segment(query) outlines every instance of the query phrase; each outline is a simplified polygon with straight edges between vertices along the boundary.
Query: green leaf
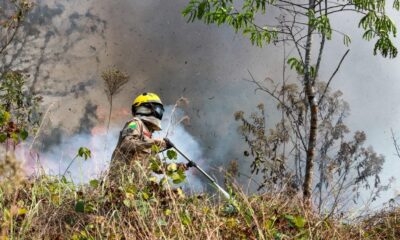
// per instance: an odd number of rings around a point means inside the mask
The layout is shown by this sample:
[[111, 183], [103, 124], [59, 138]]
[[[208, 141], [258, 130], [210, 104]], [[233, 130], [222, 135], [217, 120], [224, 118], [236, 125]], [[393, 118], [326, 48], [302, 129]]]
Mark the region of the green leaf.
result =
[[156, 173], [161, 171], [162, 169], [162, 164], [160, 160], [158, 159], [151, 159], [150, 162], [150, 170], [151, 170]]
[[268, 219], [264, 224], [265, 228], [268, 230], [272, 230], [274, 226], [275, 222], [273, 219]]
[[85, 207], [84, 201], [81, 200], [79, 201], [75, 204], [75, 211], [77, 212], [84, 213]]
[[26, 139], [28, 136], [29, 135], [27, 131], [25, 130], [27, 129], [22, 129], [20, 133], [20, 137], [22, 140], [26, 140]]
[[7, 135], [3, 133], [0, 133], [0, 142], [2, 143], [6, 141], [7, 139]]
[[400, 1], [398, 0], [394, 0], [393, 3], [393, 8], [398, 11], [400, 10]]
[[169, 150], [168, 149], [167, 154], [168, 159], [172, 160], [176, 160], [178, 156], [176, 152], [177, 151], [171, 150]]
[[294, 57], [292, 57], [288, 59], [287, 62], [289, 65], [291, 69], [295, 69], [296, 70], [298, 74], [303, 75], [304, 73], [304, 69], [303, 65], [300, 60]]
[[65, 184], [68, 183], [68, 182], [65, 176], [62, 176], [61, 181], [61, 183]]
[[310, 69], [310, 74], [311, 78], [315, 79], [316, 75], [316, 70], [314, 66], [311, 66]]
[[176, 190], [177, 194], [179, 197], [180, 198], [182, 199], [185, 198], [185, 194], [181, 188], [177, 188]]
[[99, 186], [99, 181], [95, 179], [94, 179], [89, 182], [89, 183], [91, 187], [96, 188]]
[[8, 122], [10, 118], [10, 113], [6, 111], [1, 110], [0, 113], [0, 125], [2, 126]]
[[89, 202], [89, 203], [85, 205], [84, 211], [87, 213], [92, 213], [96, 212], [97, 209], [96, 208], [94, 204]]
[[168, 181], [169, 180], [165, 177], [163, 177], [160, 181], [159, 183], [161, 186], [167, 183]]
[[11, 214], [9, 210], [10, 209], [4, 208], [3, 215], [3, 219], [6, 219], [4, 220], [9, 221], [11, 218]]
[[144, 192], [142, 192], [142, 196], [144, 200], [148, 200], [150, 197], [148, 193]]
[[306, 220], [301, 216], [296, 216], [288, 215], [283, 216], [287, 219], [291, 227], [295, 227], [299, 229], [304, 227], [306, 223]]
[[156, 145], [152, 145], [151, 149], [152, 153], [159, 153], [160, 152], [160, 148]]
[[88, 160], [86, 159], [91, 158], [91, 152], [88, 148], [84, 147], [80, 147], [78, 151], [78, 156], [84, 158], [84, 160]]
[[297, 228], [304, 228], [305, 224], [306, 224], [306, 221], [304, 217], [300, 216], [296, 216], [294, 219], [294, 223]]
[[137, 191], [137, 189], [135, 185], [130, 185], [126, 187], [125, 190], [126, 193], [135, 194]]
[[18, 143], [19, 139], [18, 135], [14, 132], [12, 133], [11, 134], [11, 138], [15, 141], [13, 142]]
[[184, 225], [190, 225], [192, 221], [190, 216], [188, 212], [189, 211], [185, 211], [180, 214], [181, 222]]
[[343, 38], [343, 42], [345, 46], [349, 46], [351, 42], [351, 38], [347, 35], [344, 35]]
[[167, 216], [171, 215], [172, 211], [170, 209], [166, 209], [164, 212], [164, 215]]
[[174, 184], [178, 184], [183, 182], [186, 178], [185, 174], [183, 173], [185, 172], [180, 171], [176, 171], [178, 172], [174, 172], [171, 176], [171, 180], [172, 179]]

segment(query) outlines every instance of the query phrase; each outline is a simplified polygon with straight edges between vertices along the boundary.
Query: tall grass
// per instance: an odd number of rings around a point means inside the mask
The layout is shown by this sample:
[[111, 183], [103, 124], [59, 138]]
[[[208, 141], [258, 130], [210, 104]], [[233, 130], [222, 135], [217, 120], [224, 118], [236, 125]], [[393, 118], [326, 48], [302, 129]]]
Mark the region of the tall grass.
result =
[[352, 225], [341, 223], [333, 219], [327, 219], [303, 208], [300, 199], [286, 196], [282, 194], [270, 194], [246, 196], [238, 187], [233, 187], [237, 204], [235, 209], [218, 197], [207, 194], [187, 196], [169, 181], [165, 181], [161, 185], [148, 168], [137, 162], [130, 168], [121, 169], [121, 176], [117, 182], [101, 182], [95, 179], [84, 185], [77, 185], [64, 177], [50, 176], [43, 174], [29, 179], [21, 176], [18, 161], [8, 158], [0, 163], [0, 222], [2, 239], [400, 239], [400, 212], [396, 210], [381, 213]]

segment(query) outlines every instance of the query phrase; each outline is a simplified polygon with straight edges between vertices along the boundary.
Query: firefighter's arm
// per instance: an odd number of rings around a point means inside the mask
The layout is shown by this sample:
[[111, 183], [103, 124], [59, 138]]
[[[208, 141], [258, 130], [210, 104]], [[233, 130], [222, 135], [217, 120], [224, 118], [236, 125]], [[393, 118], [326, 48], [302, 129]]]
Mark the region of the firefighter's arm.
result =
[[155, 139], [145, 138], [143, 135], [143, 130], [138, 121], [133, 121], [126, 124], [124, 128], [121, 132], [121, 141], [119, 145], [120, 151], [132, 154], [139, 152], [146, 149], [150, 149], [154, 145], [158, 146], [162, 150], [168, 147], [163, 139]]

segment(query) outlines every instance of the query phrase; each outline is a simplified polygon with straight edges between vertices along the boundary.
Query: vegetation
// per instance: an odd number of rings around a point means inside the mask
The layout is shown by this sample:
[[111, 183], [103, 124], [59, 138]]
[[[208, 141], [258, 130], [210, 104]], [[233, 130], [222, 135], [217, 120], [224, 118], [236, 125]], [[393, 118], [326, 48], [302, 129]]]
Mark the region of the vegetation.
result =
[[6, 162], [2, 161], [0, 165], [0, 231], [2, 239], [350, 239], [397, 239], [400, 235], [399, 211], [392, 211], [376, 215], [352, 225], [341, 223], [329, 218], [324, 218], [306, 209], [298, 198], [288, 198], [284, 195], [257, 195], [247, 196], [241, 192], [239, 188], [234, 188], [237, 211], [232, 211], [226, 204], [208, 194], [187, 196], [172, 183], [175, 170], [171, 162], [165, 170], [164, 175], [168, 180], [159, 180], [151, 174], [152, 170], [144, 168], [138, 161], [135, 166], [135, 173], [126, 173], [116, 187], [104, 184], [95, 179], [86, 185], [77, 185], [65, 177], [61, 177], [42, 175], [30, 180], [22, 178], [18, 162], [10, 159]]
[[[364, 132], [356, 132], [352, 138], [346, 137], [350, 132], [342, 121], [349, 111], [347, 104], [341, 98], [341, 92], [330, 92], [329, 83], [318, 82], [317, 77], [322, 50], [320, 50], [316, 66], [311, 65], [310, 59], [303, 61], [302, 57], [308, 58], [311, 47], [310, 37], [314, 31], [322, 36], [320, 48], [323, 49], [325, 39], [330, 39], [332, 32], [330, 28], [328, 15], [352, 7], [365, 16], [359, 25], [366, 30], [365, 39], [378, 38], [374, 51], [390, 57], [397, 55], [397, 50], [391, 43], [389, 35], [395, 33], [395, 28], [385, 14], [385, 7], [381, 1], [358, 1], [329, 6], [327, 1], [310, 1], [309, 6], [282, 1], [244, 1], [243, 12], [235, 12], [231, 1], [191, 1], [184, 13], [192, 20], [196, 17], [204, 20], [208, 23], [228, 23], [237, 30], [244, 29], [254, 43], [260, 45], [264, 42], [281, 41], [278, 36], [287, 32], [254, 25], [254, 13], [266, 11], [266, 5], [276, 6], [282, 10], [301, 15], [308, 20], [307, 45], [304, 53], [299, 52], [299, 59], [287, 58], [288, 63], [305, 79], [301, 84], [286, 83], [274, 85], [276, 91], [272, 92], [253, 79], [252, 82], [277, 100], [277, 108], [282, 111], [282, 117], [275, 128], [266, 128], [263, 105], [259, 105], [259, 112], [248, 117], [242, 112], [236, 113], [236, 118], [241, 124], [240, 129], [250, 149], [245, 154], [254, 158], [252, 172], [263, 172], [264, 181], [260, 187], [269, 191], [262, 194], [247, 195], [234, 183], [235, 173], [233, 169], [225, 178], [225, 184], [235, 200], [227, 202], [209, 193], [193, 195], [184, 192], [180, 187], [186, 180], [185, 170], [177, 161], [177, 154], [173, 151], [167, 151], [163, 159], [153, 156], [120, 168], [119, 177], [112, 181], [105, 178], [93, 179], [87, 184], [76, 184], [67, 174], [71, 165], [79, 158], [90, 162], [92, 156], [89, 148], [81, 147], [63, 174], [59, 176], [52, 176], [41, 172], [28, 178], [24, 174], [20, 161], [13, 156], [14, 147], [37, 132], [41, 115], [37, 108], [41, 99], [26, 89], [26, 76], [18, 70], [3, 67], [0, 77], [0, 141], [5, 149], [5, 155], [0, 161], [0, 239], [233, 239], [400, 239], [400, 212], [398, 207], [393, 206], [370, 216], [365, 216], [350, 223], [345, 221], [335, 214], [339, 207], [350, 211], [343, 201], [343, 196], [356, 200], [361, 189], [369, 187], [373, 178], [373, 198], [385, 187], [379, 184], [379, 175], [384, 159], [370, 148], [364, 147], [365, 137]], [[0, 40], [0, 54], [5, 56], [9, 47], [32, 4], [24, 0], [10, 0], [5, 3], [0, 25], [4, 38]], [[310, 170], [310, 161], [319, 163], [319, 178], [316, 186], [318, 211], [313, 210], [297, 194], [303, 183], [304, 195], [310, 197], [305, 174]], [[113, 98], [129, 78], [127, 74], [113, 68], [103, 72], [102, 76], [109, 101], [111, 115]], [[310, 109], [313, 105], [318, 107], [318, 122], [310, 115]], [[315, 143], [310, 129], [317, 130], [322, 140]], [[307, 164], [304, 169], [299, 160], [307, 157]], [[318, 148], [319, 156], [314, 159], [312, 149]], [[279, 3], [291, 4], [293, 11], [287, 8]], [[293, 168], [287, 164], [288, 158], [295, 163]], [[331, 151], [336, 144], [340, 145], [339, 150]], [[287, 155], [290, 146], [295, 155]], [[399, 9], [399, 4], [396, 0], [393, 8]], [[280, 21], [281, 28], [288, 23]], [[160, 150], [153, 147], [153, 154]], [[349, 43], [349, 37], [345, 36], [345, 42]], [[298, 24], [293, 18], [291, 23]], [[397, 150], [398, 145], [393, 134]], [[299, 42], [294, 47], [301, 47]]]
[[[365, 146], [366, 134], [360, 130], [352, 133], [345, 123], [345, 119], [349, 114], [349, 104], [342, 99], [342, 93], [338, 91], [333, 92], [325, 87], [325, 83], [317, 83], [316, 96], [326, 95], [319, 104], [320, 108], [319, 115], [319, 131], [316, 161], [318, 168], [318, 174], [314, 177], [316, 184], [314, 190], [313, 201], [317, 212], [331, 215], [344, 213], [356, 203], [363, 204], [367, 206], [377, 199], [380, 193], [388, 189], [388, 185], [382, 185], [379, 175], [385, 160], [383, 156], [375, 152], [372, 147]], [[301, 188], [305, 170], [302, 160], [305, 156], [307, 127], [304, 121], [305, 110], [304, 93], [298, 85], [293, 83], [284, 85], [276, 84], [273, 88], [277, 90], [273, 94], [278, 100], [277, 109], [282, 111], [282, 116], [275, 125], [266, 126], [266, 122], [272, 122], [265, 117], [264, 107], [261, 103], [258, 107], [258, 111], [247, 117], [243, 112], [236, 112], [235, 117], [240, 123], [239, 131], [245, 140], [249, 148], [244, 155], [252, 158], [251, 173], [262, 175], [263, 181], [258, 190], [270, 192], [285, 192], [289, 194], [297, 194]], [[364, 196], [365, 202], [359, 201], [361, 192]], [[268, 91], [265, 87], [259, 85], [259, 90]]]
[[113, 104], [113, 97], [117, 94], [122, 90], [121, 88], [127, 83], [129, 79], [129, 75], [127, 73], [120, 70], [115, 67], [112, 67], [107, 69], [102, 72], [101, 76], [104, 82], [105, 86], [104, 90], [107, 95], [110, 106], [109, 105], [109, 110], [107, 126], [107, 133], [109, 129], [112, 112]]
[[[326, 92], [315, 93], [319, 83], [319, 74], [326, 41], [332, 39], [335, 34], [343, 38], [343, 43], [347, 48], [351, 41], [350, 36], [344, 33], [342, 29], [335, 29], [331, 23], [334, 15], [337, 19], [351, 11], [355, 17], [359, 17], [358, 26], [364, 31], [363, 38], [368, 41], [376, 40], [373, 51], [374, 55], [378, 53], [385, 57], [393, 58], [397, 56], [398, 51], [392, 42], [397, 33], [397, 29], [394, 23], [387, 14], [387, 6], [386, 1], [376, 0], [342, 1], [312, 0], [291, 1], [281, 0], [246, 0], [242, 1], [224, 0], [190, 0], [187, 6], [183, 11], [183, 15], [187, 17], [188, 21], [202, 20], [207, 24], [226, 25], [231, 26], [236, 32], [240, 31], [250, 39], [252, 43], [260, 47], [266, 44], [280, 44], [283, 48], [290, 47], [297, 53], [289, 57], [284, 50], [284, 58], [288, 65], [302, 77], [294, 80], [299, 80], [304, 102], [304, 107], [301, 121], [306, 127], [305, 135], [300, 136], [300, 132], [296, 132], [298, 138], [302, 138], [305, 156], [304, 173], [301, 180], [304, 201], [308, 206], [312, 206], [312, 194], [315, 187], [314, 178], [314, 166], [317, 154], [318, 135], [323, 124], [318, 123], [324, 120], [320, 118], [321, 102]], [[325, 85], [326, 90], [332, 79], [340, 67], [349, 50], [347, 50], [340, 61], [337, 68]], [[391, 1], [393, 9], [398, 11], [400, 7], [399, 0]], [[280, 99], [274, 95], [274, 89], [263, 89], [281, 103]], [[283, 111], [287, 113], [294, 106], [282, 104]], [[283, 70], [283, 90], [288, 81]], [[289, 115], [286, 119], [296, 125], [296, 120]], [[313, 42], [317, 38], [319, 42]]]
[[[29, 133], [35, 132], [39, 124], [40, 116], [38, 106], [42, 97], [31, 94], [26, 85], [26, 76], [18, 70], [1, 67], [0, 80], [0, 142], [6, 146], [6, 151], [13, 150], [18, 143], [28, 137]], [[7, 55], [7, 52], [19, 30], [26, 16], [32, 8], [32, 4], [28, 1], [5, 1], [2, 10], [2, 14], [0, 18], [0, 56], [3, 57]]]
[[7, 49], [13, 42], [21, 26], [29, 12], [33, 6], [32, 2], [25, 0], [6, 0], [8, 1], [3, 1], [1, 10], [0, 25], [0, 30], [1, 34], [0, 41], [0, 55], [7, 53]]

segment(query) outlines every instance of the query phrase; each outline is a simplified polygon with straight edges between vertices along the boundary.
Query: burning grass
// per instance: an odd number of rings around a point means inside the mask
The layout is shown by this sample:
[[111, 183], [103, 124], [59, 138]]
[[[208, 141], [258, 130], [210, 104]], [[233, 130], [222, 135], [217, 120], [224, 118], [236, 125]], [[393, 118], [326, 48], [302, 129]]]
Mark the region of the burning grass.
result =
[[[398, 239], [400, 226], [399, 211], [384, 212], [353, 225], [342, 224], [332, 219], [325, 219], [303, 208], [300, 199], [268, 194], [247, 196], [235, 188], [237, 205], [236, 211], [225, 202], [209, 195], [187, 196], [171, 184], [160, 185], [149, 172], [137, 165], [135, 171], [126, 172], [118, 183], [109, 184], [107, 181], [93, 180], [87, 185], [77, 185], [65, 178], [43, 175], [27, 180], [17, 174], [9, 175], [2, 172], [0, 191], [0, 213], [1, 235], [3, 239]], [[1, 169], [16, 169], [19, 165], [14, 161], [8, 160], [3, 162]]]

